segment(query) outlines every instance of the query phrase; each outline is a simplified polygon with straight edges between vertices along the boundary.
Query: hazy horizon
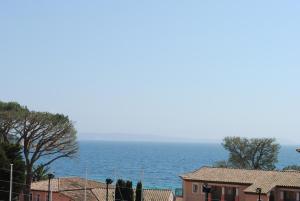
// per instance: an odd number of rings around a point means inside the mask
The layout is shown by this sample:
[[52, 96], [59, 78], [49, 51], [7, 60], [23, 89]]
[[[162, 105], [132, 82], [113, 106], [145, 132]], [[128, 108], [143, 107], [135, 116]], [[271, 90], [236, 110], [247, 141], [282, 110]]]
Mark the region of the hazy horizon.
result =
[[[259, 137], [275, 137], [279, 143], [294, 144], [300, 141], [300, 95], [299, 90], [300, 78], [300, 25], [300, 1], [253, 1], [249, 2], [237, 1], [224, 2], [202, 1], [99, 1], [76, 1], [53, 1], [0, 1], [0, 68], [1, 76], [0, 83], [0, 101], [16, 101], [34, 110], [66, 114], [74, 123], [81, 139], [81, 133], [95, 133], [89, 139], [102, 138], [102, 134], [128, 134], [142, 140], [199, 141], [220, 141], [226, 136]], [[106, 136], [109, 140], [113, 136]]]

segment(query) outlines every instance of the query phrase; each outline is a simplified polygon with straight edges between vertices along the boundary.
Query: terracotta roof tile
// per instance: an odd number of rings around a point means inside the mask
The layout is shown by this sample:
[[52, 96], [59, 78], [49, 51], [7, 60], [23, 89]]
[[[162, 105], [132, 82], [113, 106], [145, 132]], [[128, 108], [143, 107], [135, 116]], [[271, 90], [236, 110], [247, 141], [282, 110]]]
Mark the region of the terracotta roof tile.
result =
[[[159, 189], [143, 189], [143, 193], [144, 201], [173, 201], [173, 193], [171, 190]], [[92, 189], [92, 192], [95, 194], [99, 201], [106, 201], [106, 189], [104, 188], [99, 188], [95, 189]], [[114, 188], [110, 188], [109, 191], [109, 201], [114, 201], [114, 196], [115, 190]], [[135, 190], [134, 191], [135, 193]]]
[[[86, 180], [82, 178], [78, 177], [67, 177], [63, 178], [55, 178], [51, 180], [51, 187], [52, 191], [56, 192], [59, 191], [69, 190], [84, 189]], [[42, 180], [44, 181], [33, 182], [31, 186], [32, 191], [33, 190], [48, 191], [48, 180]], [[91, 180], [87, 180], [87, 187], [88, 189], [95, 188], [101, 188], [106, 186], [106, 184], [104, 183]]]
[[275, 171], [253, 170], [240, 169], [226, 168], [221, 168], [203, 167], [193, 172], [181, 175], [180, 177], [185, 180], [196, 180], [209, 182], [213, 182], [232, 183], [250, 185], [249, 187], [244, 190], [244, 192], [252, 193], [256, 193], [256, 188], [262, 188], [262, 193], [267, 193], [275, 187], [277, 186], [282, 187], [289, 187], [300, 188], [300, 171]]
[[[72, 190], [70, 191], [64, 191], [60, 192], [60, 193], [65, 195], [72, 199], [74, 201], [83, 201], [84, 199], [85, 191], [83, 190]], [[86, 201], [98, 201], [97, 197], [93, 194], [92, 190], [87, 190], [86, 193]]]

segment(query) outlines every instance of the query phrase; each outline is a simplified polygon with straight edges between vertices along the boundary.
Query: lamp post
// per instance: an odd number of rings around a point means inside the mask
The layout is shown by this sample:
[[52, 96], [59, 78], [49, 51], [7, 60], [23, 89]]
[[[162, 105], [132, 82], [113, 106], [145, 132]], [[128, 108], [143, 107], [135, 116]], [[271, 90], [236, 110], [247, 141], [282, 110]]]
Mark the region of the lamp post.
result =
[[262, 189], [261, 188], [257, 188], [256, 191], [257, 194], [258, 192], [258, 201], [261, 201], [261, 193]]
[[50, 187], [51, 179], [55, 178], [54, 177], [54, 174], [49, 173], [48, 176], [48, 201], [50, 201]]
[[108, 201], [108, 186], [113, 183], [113, 180], [109, 178], [107, 178], [106, 181], [106, 201]]
[[211, 189], [210, 185], [209, 187], [208, 184], [205, 183], [202, 187], [202, 190], [205, 194], [205, 201], [208, 201], [208, 193], [210, 193]]

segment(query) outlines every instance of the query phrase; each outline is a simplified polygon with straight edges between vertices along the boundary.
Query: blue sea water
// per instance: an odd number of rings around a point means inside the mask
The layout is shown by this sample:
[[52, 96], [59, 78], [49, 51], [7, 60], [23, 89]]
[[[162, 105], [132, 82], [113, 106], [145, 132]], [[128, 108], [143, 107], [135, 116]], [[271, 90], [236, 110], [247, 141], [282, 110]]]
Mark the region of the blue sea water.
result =
[[[82, 141], [78, 143], [80, 147], [78, 155], [75, 159], [69, 160], [62, 159], [57, 161], [51, 165], [51, 171], [54, 171], [56, 176], [76, 176], [85, 177], [86, 173], [89, 179], [104, 181], [107, 177], [115, 180], [119, 178], [131, 180], [135, 183], [141, 179], [145, 187], [152, 188], [166, 188], [173, 189], [181, 187], [180, 174], [194, 170], [205, 165], [211, 165], [216, 161], [227, 159], [228, 153], [224, 150], [220, 144], [207, 144], [185, 143], [162, 143], [140, 142], [119, 142], [89, 141]], [[296, 146], [282, 146], [279, 155], [279, 161], [276, 168], [280, 169], [288, 165], [295, 164], [300, 164], [300, 154], [295, 151]]]

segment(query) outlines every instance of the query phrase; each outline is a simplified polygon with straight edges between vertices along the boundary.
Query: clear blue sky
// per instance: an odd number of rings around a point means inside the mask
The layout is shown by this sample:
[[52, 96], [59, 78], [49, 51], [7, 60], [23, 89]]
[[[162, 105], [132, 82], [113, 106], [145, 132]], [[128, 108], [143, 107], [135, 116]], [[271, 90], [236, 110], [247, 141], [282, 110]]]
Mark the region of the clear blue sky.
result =
[[[280, 143], [296, 143], [300, 141], [300, 1], [295, 1], [181, 1], [171, 0], [131, 1], [127, 0], [91, 1], [12, 1], [0, 1], [0, 66], [1, 70], [0, 89], [0, 99], [4, 101], [17, 101], [33, 109], [67, 114], [74, 121], [80, 137], [93, 139], [108, 133], [141, 136], [161, 136], [161, 139], [176, 139], [217, 141], [228, 135], [277, 137]], [[95, 133], [86, 136], [83, 133]]]

